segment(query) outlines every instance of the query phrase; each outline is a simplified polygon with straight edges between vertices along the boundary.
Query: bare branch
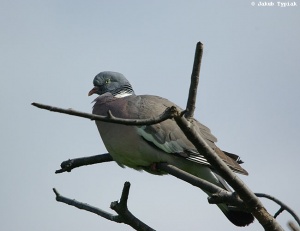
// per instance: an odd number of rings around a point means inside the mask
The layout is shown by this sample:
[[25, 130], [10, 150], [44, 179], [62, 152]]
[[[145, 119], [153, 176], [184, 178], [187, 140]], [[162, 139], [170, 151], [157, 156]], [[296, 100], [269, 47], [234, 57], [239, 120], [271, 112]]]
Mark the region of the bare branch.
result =
[[128, 196], [129, 194], [130, 184], [129, 182], [125, 182], [121, 197], [120, 202], [114, 201], [116, 202], [112, 202], [110, 207], [118, 213], [124, 220], [124, 222], [132, 227], [137, 230], [144, 231], [154, 231], [154, 229], [153, 229], [134, 216], [128, 209], [127, 206]]
[[185, 117], [188, 119], [192, 117], [193, 117], [195, 109], [196, 100], [198, 83], [199, 81], [200, 71], [202, 58], [203, 52], [203, 44], [200, 42], [198, 42], [196, 46], [194, 61], [192, 74], [191, 77], [191, 82], [190, 86], [188, 99], [187, 104]]
[[[189, 183], [205, 191], [207, 191], [213, 194], [222, 192], [223, 191], [228, 192], [221, 188], [203, 179], [199, 178], [196, 177], [190, 174], [179, 169], [178, 168], [167, 163], [157, 163], [156, 165], [157, 169], [161, 170], [180, 179]], [[109, 153], [104, 153], [106, 154], [102, 154], [86, 157], [84, 157], [66, 160], [61, 163], [61, 169], [57, 170], [56, 169], [56, 173], [70, 172], [72, 169], [77, 168], [83, 166], [101, 163], [105, 162], [114, 161]]]
[[65, 109], [48, 105], [41, 104], [37, 103], [32, 103], [32, 105], [41, 109], [45, 109], [51, 111], [80, 117], [87, 118], [92, 120], [101, 121], [120, 124], [129, 125], [149, 125], [159, 123], [165, 120], [173, 118], [177, 112], [177, 110], [175, 106], [168, 108], [160, 115], [158, 117], [146, 119], [126, 119], [114, 117], [110, 111], [107, 116], [103, 116], [87, 113], [82, 112], [71, 109]]
[[157, 169], [159, 169], [165, 172], [191, 184], [205, 191], [212, 193], [219, 193], [226, 190], [224, 190], [216, 185], [209, 182], [205, 180], [192, 175], [178, 168], [167, 163], [157, 163], [156, 165]]
[[278, 216], [285, 210], [281, 207], [280, 208], [274, 215], [275, 220], [277, 217]]
[[[176, 167], [166, 163], [156, 163], [157, 169], [163, 171], [180, 179], [194, 186], [199, 188], [212, 194], [208, 199], [209, 204], [227, 203], [228, 205], [237, 207], [242, 210], [250, 212], [248, 208], [240, 197], [234, 192], [229, 192], [203, 179], [194, 176], [188, 173], [181, 170]], [[70, 171], [74, 168], [80, 167], [82, 166], [112, 161], [112, 159], [109, 153], [98, 155], [67, 160], [61, 163], [62, 169], [55, 171], [58, 173]], [[259, 197], [264, 197], [272, 200], [281, 206], [280, 212], [285, 210], [290, 213], [299, 224], [299, 219], [295, 213], [285, 204], [274, 197], [267, 194], [259, 193], [254, 193]], [[120, 202], [123, 205], [118, 205], [118, 202], [112, 202], [111, 206], [113, 210], [114, 209], [121, 211], [121, 210], [127, 202], [129, 190], [129, 185], [124, 186], [124, 187]], [[63, 199], [55, 189], [53, 189], [57, 196], [59, 196], [57, 200], [72, 205], [76, 207], [84, 207], [85, 204], [72, 200], [68, 199]], [[100, 215], [103, 211], [88, 205], [90, 210], [84, 209], [88, 211], [93, 210], [96, 214], [100, 213]], [[108, 213], [102, 216], [110, 217], [106, 219], [120, 219], [111, 216], [115, 216]], [[276, 218], [276, 214], [273, 216]]]
[[98, 155], [86, 157], [83, 157], [74, 159], [70, 159], [66, 161], [63, 161], [60, 166], [61, 166], [61, 169], [55, 171], [56, 174], [66, 172], [71, 172], [72, 169], [84, 166], [100, 163], [112, 161], [114, 161], [109, 153], [105, 153], [105, 154]]
[[285, 210], [286, 211], [291, 214], [298, 224], [300, 227], [300, 220], [299, 218], [293, 210], [285, 204], [276, 198], [270, 195], [262, 193], [256, 193], [254, 194], [258, 197], [266, 198], [269, 199], [273, 201], [282, 207], [280, 209], [274, 216], [275, 218], [283, 211]]
[[273, 217], [269, 214], [260, 201], [248, 187], [238, 178], [222, 160], [212, 149], [198, 133], [192, 128], [192, 124], [187, 121], [183, 116], [175, 116], [175, 120], [186, 136], [193, 144], [197, 148], [198, 152], [202, 154], [208, 161], [232, 187], [247, 206], [250, 212], [254, 215], [264, 228], [266, 230], [276, 230], [281, 231], [283, 230]]
[[[228, 205], [237, 207], [242, 210], [250, 212], [248, 208], [240, 197], [234, 192], [229, 192], [203, 179], [198, 178], [171, 165], [167, 163], [156, 163], [156, 168], [180, 179], [190, 184], [203, 190], [211, 193], [212, 195], [208, 197], [208, 201], [210, 204], [227, 203]], [[112, 156], [108, 153], [98, 155], [67, 160], [61, 163], [62, 169], [56, 171], [56, 173], [69, 172], [73, 169], [78, 167], [106, 162], [113, 161]], [[270, 195], [261, 193], [255, 193], [256, 196], [260, 197], [264, 197], [274, 201], [281, 206], [280, 210], [273, 216], [276, 218], [280, 212], [285, 210], [291, 214], [299, 225], [299, 219], [293, 210], [283, 203], [274, 197]], [[123, 200], [121, 197], [121, 201], [125, 201], [126, 198], [128, 198], [128, 193], [127, 196]], [[122, 195], [126, 196], [124, 192]]]
[[132, 214], [128, 209], [127, 204], [130, 186], [130, 182], [125, 182], [122, 193], [121, 197], [120, 202], [114, 201], [116, 202], [112, 202], [110, 207], [115, 211], [116, 211], [118, 215], [114, 215], [103, 210], [85, 203], [80, 202], [72, 199], [70, 199], [59, 194], [57, 190], [54, 188], [53, 190], [56, 195], [56, 200], [63, 203], [73, 206], [79, 209], [82, 209], [100, 216], [114, 222], [127, 224], [136, 230], [143, 231], [156, 231], [141, 221]]
[[[223, 192], [229, 196], [231, 195], [231, 193], [222, 189], [216, 185], [209, 182], [203, 179], [194, 176], [178, 168], [167, 163], [156, 163], [157, 169], [163, 171], [197, 187], [212, 194], [219, 194]], [[93, 156], [70, 159], [61, 163], [61, 169], [57, 170], [56, 169], [56, 173], [70, 172], [72, 169], [77, 168], [83, 166], [101, 163], [105, 162], [114, 161], [109, 153], [102, 154]], [[215, 203], [219, 203], [220, 203], [221, 198], [212, 199], [211, 203], [214, 203], [214, 200], [219, 200]]]
[[59, 194], [57, 190], [54, 187], [53, 190], [56, 195], [56, 200], [59, 202], [61, 202], [75, 207], [79, 209], [85, 210], [98, 215], [109, 220], [119, 223], [123, 223], [124, 222], [122, 218], [123, 217], [117, 216], [119, 215], [114, 215], [105, 211], [95, 207], [88, 204], [84, 203], [71, 199], [70, 199]]
[[[156, 163], [157, 169], [165, 172], [178, 178], [199, 188], [212, 194], [208, 199], [208, 202], [212, 204], [222, 203], [226, 203], [240, 208], [241, 209], [246, 210], [245, 206], [240, 198], [234, 193], [228, 192], [217, 186], [203, 179], [194, 176], [177, 168], [177, 167], [171, 165], [167, 163]], [[56, 169], [56, 173], [71, 172], [72, 169], [77, 168], [83, 166], [101, 163], [105, 162], [114, 161], [109, 153], [102, 154], [93, 156], [70, 159], [61, 163], [61, 169], [57, 170]]]
[[238, 195], [234, 192], [227, 193], [229, 192], [224, 190], [223, 192], [213, 194], [208, 198], [208, 202], [211, 204], [215, 204], [224, 203], [233, 207], [233, 206], [238, 208], [241, 210], [245, 211], [250, 212], [247, 206]]
[[186, 182], [191, 184], [192, 185], [212, 194], [209, 198], [208, 196], [208, 202], [211, 204], [226, 203], [232, 206], [235, 206], [242, 210], [247, 211], [247, 209], [243, 202], [238, 196], [236, 193], [233, 193], [225, 190], [221, 188], [216, 185], [209, 182], [203, 179], [194, 176], [178, 168], [167, 163], [157, 163], [156, 166], [157, 168]]

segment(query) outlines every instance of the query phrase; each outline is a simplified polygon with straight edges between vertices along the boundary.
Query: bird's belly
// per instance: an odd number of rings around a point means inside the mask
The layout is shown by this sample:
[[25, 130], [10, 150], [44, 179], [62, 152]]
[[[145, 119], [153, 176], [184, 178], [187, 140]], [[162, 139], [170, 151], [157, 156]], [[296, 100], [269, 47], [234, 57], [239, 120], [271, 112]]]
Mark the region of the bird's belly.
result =
[[110, 154], [113, 158], [118, 164], [127, 166], [138, 170], [151, 165], [152, 163], [164, 161], [165, 154], [163, 152], [159, 151], [150, 145], [138, 135], [136, 126], [128, 126], [124, 125], [101, 122], [96, 121], [96, 123], [102, 139], [104, 143], [106, 148]]
[[201, 165], [194, 162], [189, 161], [184, 158], [168, 154], [151, 145], [142, 138], [137, 132], [137, 127], [132, 126], [128, 126], [102, 122], [96, 122], [99, 131], [103, 141], [108, 151], [117, 163], [122, 166], [124, 165], [133, 168], [137, 170], [142, 170], [142, 169], [154, 174], [163, 174], [162, 172], [152, 171], [150, 167], [152, 163], [165, 162], [175, 166], [180, 169], [198, 177], [206, 179], [214, 184], [218, 184], [218, 180], [212, 173], [208, 166]]

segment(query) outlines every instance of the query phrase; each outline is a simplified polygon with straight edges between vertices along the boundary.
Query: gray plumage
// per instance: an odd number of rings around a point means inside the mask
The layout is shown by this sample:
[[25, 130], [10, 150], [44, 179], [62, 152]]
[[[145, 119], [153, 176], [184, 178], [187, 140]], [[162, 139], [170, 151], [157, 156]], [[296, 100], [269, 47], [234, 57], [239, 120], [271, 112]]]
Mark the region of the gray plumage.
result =
[[[103, 141], [107, 149], [115, 161], [121, 166], [127, 166], [139, 170], [144, 170], [154, 174], [164, 174], [151, 168], [153, 163], [162, 162], [166, 162], [175, 166], [198, 177], [203, 178], [227, 190], [230, 190], [223, 179], [211, 167], [203, 155], [201, 155], [183, 133], [174, 120], [170, 119], [157, 124], [142, 126], [131, 126], [95, 121]], [[113, 115], [120, 118], [137, 119], [143, 119], [156, 117], [165, 111], [166, 108], [176, 105], [168, 100], [157, 96], [147, 95], [135, 95], [131, 85], [127, 79], [121, 74], [116, 72], [101, 72], [94, 79], [94, 87], [89, 93], [89, 95], [96, 93], [101, 95], [95, 99], [95, 104], [93, 108], [93, 114], [102, 115], [106, 115], [109, 109]], [[193, 120], [194, 127], [197, 131], [232, 170], [240, 174], [248, 175], [247, 171], [240, 166], [241, 161], [237, 155], [221, 151], [215, 144], [217, 140], [208, 128], [196, 120]], [[224, 204], [217, 205], [222, 211], [235, 225], [244, 226], [252, 222], [254, 218], [251, 214], [240, 211], [232, 210]]]

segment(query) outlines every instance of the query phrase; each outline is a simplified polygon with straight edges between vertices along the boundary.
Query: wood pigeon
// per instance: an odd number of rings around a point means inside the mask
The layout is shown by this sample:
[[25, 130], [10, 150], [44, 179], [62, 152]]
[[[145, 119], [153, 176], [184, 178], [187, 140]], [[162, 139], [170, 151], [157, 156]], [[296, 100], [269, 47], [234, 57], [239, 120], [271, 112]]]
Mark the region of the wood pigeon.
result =
[[[166, 162], [197, 177], [202, 178], [226, 190], [231, 191], [223, 178], [213, 169], [204, 157], [193, 145], [186, 137], [174, 120], [169, 119], [157, 124], [141, 126], [131, 126], [106, 122], [96, 121], [99, 132], [106, 147], [114, 160], [122, 167], [126, 166], [138, 170], [144, 170], [153, 174], [165, 174], [153, 169], [153, 163]], [[93, 81], [94, 87], [88, 94], [89, 96], [95, 93], [99, 95], [94, 101], [93, 114], [102, 115], [106, 116], [109, 109], [114, 116], [121, 118], [134, 119], [143, 119], [156, 117], [165, 111], [167, 107], [178, 106], [166, 99], [158, 96], [146, 95], [135, 95], [132, 87], [128, 80], [121, 73], [106, 71], [98, 74]], [[209, 128], [193, 119], [192, 122], [196, 130], [234, 172], [246, 175], [249, 174], [238, 164], [242, 162], [237, 155], [221, 151], [214, 143], [218, 140], [211, 133]], [[237, 226], [246, 226], [253, 222], [254, 218], [251, 214], [223, 204], [218, 204], [218, 206], [230, 221]]]

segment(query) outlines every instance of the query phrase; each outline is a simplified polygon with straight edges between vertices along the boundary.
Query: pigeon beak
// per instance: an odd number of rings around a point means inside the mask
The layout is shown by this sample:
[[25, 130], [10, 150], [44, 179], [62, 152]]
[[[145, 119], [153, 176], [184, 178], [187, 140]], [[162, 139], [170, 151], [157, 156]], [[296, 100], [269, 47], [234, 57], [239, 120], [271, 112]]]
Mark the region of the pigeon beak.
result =
[[96, 85], [94, 88], [89, 91], [88, 96], [90, 96], [98, 91], [98, 87]]

